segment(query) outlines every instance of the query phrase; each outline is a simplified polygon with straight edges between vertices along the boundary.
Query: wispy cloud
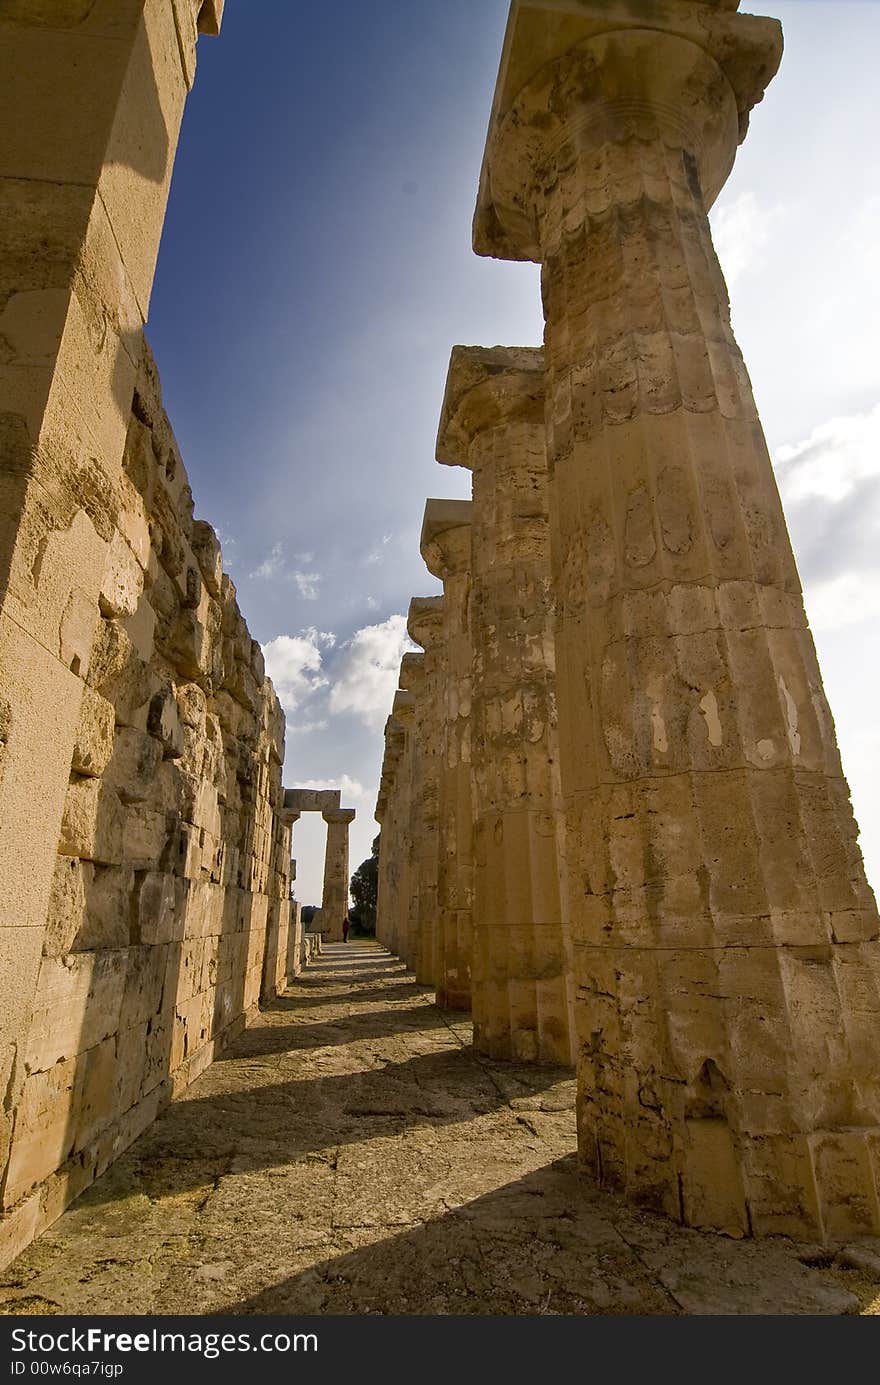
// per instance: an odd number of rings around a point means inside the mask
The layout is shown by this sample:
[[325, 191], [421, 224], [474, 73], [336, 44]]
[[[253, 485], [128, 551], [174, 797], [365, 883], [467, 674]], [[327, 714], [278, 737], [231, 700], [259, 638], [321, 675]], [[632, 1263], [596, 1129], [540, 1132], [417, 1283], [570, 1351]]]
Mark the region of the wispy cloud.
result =
[[282, 576], [284, 569], [283, 545], [278, 542], [272, 549], [269, 555], [253, 570], [248, 575], [249, 579], [264, 580]]
[[293, 583], [304, 600], [314, 601], [319, 598], [322, 576], [320, 572], [308, 570], [308, 566], [314, 562], [314, 555], [310, 553], [296, 555], [293, 561], [297, 566], [289, 566], [284, 554], [283, 543], [279, 542], [274, 545], [266, 558], [247, 575], [251, 580], [266, 580], [287, 581]]
[[406, 651], [416, 649], [406, 633], [406, 617], [396, 613], [383, 622], [362, 627], [343, 645], [334, 669], [334, 677], [329, 700], [330, 709], [332, 713], [350, 712], [357, 716], [372, 730], [379, 730], [389, 712], [396, 687], [401, 657]]
[[383, 536], [380, 544], [371, 549], [368, 554], [364, 557], [363, 561], [365, 565], [376, 565], [380, 564], [384, 561], [385, 551], [393, 538], [393, 533], [388, 533]]
[[880, 404], [870, 412], [834, 418], [818, 426], [802, 441], [778, 448], [773, 459], [803, 580], [810, 619], [817, 630], [857, 623], [880, 615], [880, 552], [876, 541], [880, 527]]
[[759, 204], [754, 192], [746, 191], [733, 200], [720, 206], [712, 217], [712, 231], [714, 244], [728, 285], [732, 284], [751, 268], [760, 266], [763, 258], [762, 253], [770, 240], [773, 225], [781, 211], [780, 207], [766, 207]]
[[320, 573], [296, 571], [289, 574], [290, 578], [295, 584], [301, 596], [306, 600], [317, 600], [319, 593], [319, 588], [322, 578]]
[[288, 719], [286, 723], [286, 730], [289, 735], [300, 735], [323, 731], [328, 729], [329, 723], [328, 719], [322, 719], [299, 722], [294, 722]]
[[322, 649], [330, 648], [336, 641], [332, 634], [309, 627], [295, 636], [283, 635], [277, 637], [263, 646], [267, 671], [272, 680], [279, 698], [287, 714], [293, 711], [305, 700], [319, 690], [328, 686], [328, 681], [323, 672]]

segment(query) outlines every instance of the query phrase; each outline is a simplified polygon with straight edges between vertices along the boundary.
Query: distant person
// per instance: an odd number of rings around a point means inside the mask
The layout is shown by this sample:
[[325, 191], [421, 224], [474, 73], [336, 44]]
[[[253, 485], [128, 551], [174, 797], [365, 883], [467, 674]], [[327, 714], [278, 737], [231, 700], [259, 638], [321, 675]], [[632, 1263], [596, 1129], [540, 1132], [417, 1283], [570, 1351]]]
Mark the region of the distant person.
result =
[[351, 924], [347, 914], [344, 918], [342, 927], [343, 935], [343, 942], [346, 944]]

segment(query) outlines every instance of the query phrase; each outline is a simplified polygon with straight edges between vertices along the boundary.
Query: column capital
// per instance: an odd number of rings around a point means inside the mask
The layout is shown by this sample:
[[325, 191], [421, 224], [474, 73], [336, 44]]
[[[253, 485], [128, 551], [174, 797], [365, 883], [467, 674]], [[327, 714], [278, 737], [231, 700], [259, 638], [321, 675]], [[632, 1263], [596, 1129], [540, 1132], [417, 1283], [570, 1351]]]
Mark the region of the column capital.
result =
[[414, 717], [416, 700], [414, 695], [409, 691], [398, 690], [395, 694], [392, 706], [394, 718], [401, 723], [405, 730]]
[[335, 810], [325, 810], [322, 814], [323, 819], [328, 825], [349, 824], [356, 818], [356, 809], [337, 809]]
[[436, 460], [442, 464], [472, 468], [474, 463], [471, 445], [475, 437], [487, 430], [521, 421], [543, 423], [544, 411], [544, 356], [541, 348], [495, 346], [491, 348], [457, 345], [452, 350], [436, 448]]
[[429, 499], [426, 504], [420, 544], [421, 554], [429, 571], [442, 580], [467, 572], [471, 565], [471, 541], [472, 501]]
[[407, 630], [410, 638], [429, 652], [443, 638], [445, 601], [442, 596], [423, 598], [413, 598], [410, 603], [407, 620]]
[[426, 673], [425, 666], [425, 654], [421, 652], [410, 652], [402, 656], [398, 680], [399, 688], [414, 695], [418, 699], [422, 692], [424, 687]]
[[513, 0], [490, 120], [474, 225], [473, 243], [476, 254], [514, 260], [543, 260], [537, 202], [557, 181], [559, 167], [572, 163], [572, 155], [626, 134], [651, 141], [659, 128], [664, 142], [692, 160], [707, 211], [731, 172], [737, 147], [746, 135], [749, 115], [777, 71], [782, 53], [782, 30], [778, 20], [742, 14], [721, 0]]

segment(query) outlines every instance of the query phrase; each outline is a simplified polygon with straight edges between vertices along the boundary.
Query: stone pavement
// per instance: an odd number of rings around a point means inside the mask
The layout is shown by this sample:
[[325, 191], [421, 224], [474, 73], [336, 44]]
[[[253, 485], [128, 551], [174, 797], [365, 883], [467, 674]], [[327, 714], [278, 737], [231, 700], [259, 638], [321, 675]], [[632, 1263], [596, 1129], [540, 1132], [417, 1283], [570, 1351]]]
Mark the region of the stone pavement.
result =
[[741, 1242], [686, 1230], [597, 1190], [575, 1163], [574, 1083], [568, 1071], [494, 1063], [474, 1055], [468, 1018], [439, 1012], [397, 959], [375, 943], [333, 944], [69, 1211], [0, 1276], [0, 1313], [654, 1314], [879, 1312], [880, 1286], [869, 1252], [860, 1270], [830, 1263], [830, 1254], [786, 1241]]

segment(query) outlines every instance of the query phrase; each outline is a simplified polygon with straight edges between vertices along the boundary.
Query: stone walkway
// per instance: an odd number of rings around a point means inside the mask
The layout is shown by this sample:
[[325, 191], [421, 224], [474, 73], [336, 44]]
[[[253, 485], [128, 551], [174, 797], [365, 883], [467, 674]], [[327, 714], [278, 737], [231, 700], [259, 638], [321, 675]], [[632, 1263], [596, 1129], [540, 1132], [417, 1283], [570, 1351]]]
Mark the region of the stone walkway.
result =
[[826, 1264], [830, 1257], [786, 1242], [740, 1243], [687, 1231], [636, 1211], [594, 1187], [574, 1162], [574, 1083], [569, 1073], [489, 1063], [474, 1056], [465, 1017], [441, 1015], [396, 959], [374, 943], [331, 947], [49, 1231], [0, 1276], [0, 1313], [566, 1314], [807, 1313], [880, 1312], [880, 1275]]

